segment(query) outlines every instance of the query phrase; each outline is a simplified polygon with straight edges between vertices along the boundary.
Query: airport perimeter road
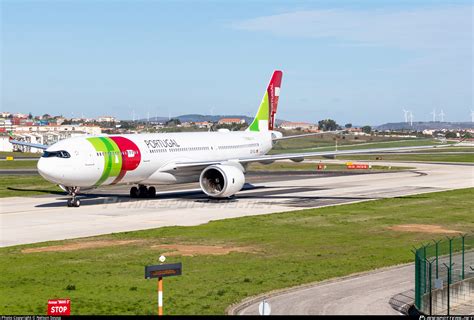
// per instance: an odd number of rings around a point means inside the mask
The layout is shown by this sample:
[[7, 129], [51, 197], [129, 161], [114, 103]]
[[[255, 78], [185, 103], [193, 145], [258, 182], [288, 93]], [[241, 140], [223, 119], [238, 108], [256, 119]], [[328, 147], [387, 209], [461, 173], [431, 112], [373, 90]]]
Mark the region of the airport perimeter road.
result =
[[474, 187], [474, 166], [458, 165], [413, 164], [418, 170], [401, 172], [336, 176], [305, 174], [289, 175], [273, 174], [262, 174], [260, 178], [252, 177], [255, 188], [245, 190], [238, 193], [234, 199], [222, 201], [210, 200], [198, 189], [168, 191], [159, 193], [156, 199], [129, 199], [128, 188], [120, 187], [95, 191], [81, 199], [81, 208], [67, 208], [65, 202], [67, 197], [54, 195], [34, 197], [17, 197], [0, 199], [0, 247], [46, 241], [67, 239], [119, 232], [178, 225], [185, 226], [198, 225], [213, 220], [255, 215], [363, 201], [383, 198], [470, 187]]
[[272, 315], [370, 315], [378, 314], [387, 315], [395, 315], [400, 314], [391, 307], [388, 302], [392, 296], [413, 288], [414, 278], [414, 264], [409, 264], [350, 276], [334, 280], [330, 280], [298, 287], [265, 296], [263, 295], [250, 299], [238, 306], [232, 307], [231, 313], [243, 315], [258, 315], [258, 305], [264, 298], [270, 305]]

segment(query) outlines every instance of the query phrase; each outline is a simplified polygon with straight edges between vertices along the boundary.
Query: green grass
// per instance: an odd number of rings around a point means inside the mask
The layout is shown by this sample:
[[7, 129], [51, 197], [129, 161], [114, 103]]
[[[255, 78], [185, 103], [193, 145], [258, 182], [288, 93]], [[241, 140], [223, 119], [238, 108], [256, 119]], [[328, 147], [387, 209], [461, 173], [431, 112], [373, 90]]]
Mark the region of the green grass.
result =
[[38, 195], [42, 194], [62, 192], [60, 188], [53, 184], [45, 180], [39, 175], [2, 175], [2, 177], [0, 180], [0, 198], [6, 197]]
[[0, 249], [0, 314], [45, 314], [47, 299], [58, 298], [72, 298], [72, 314], [156, 314], [156, 280], [144, 280], [144, 266], [158, 263], [157, 259], [163, 251], [150, 246], [166, 243], [248, 246], [255, 247], [255, 253], [234, 253], [219, 256], [169, 257], [167, 262], [183, 262], [183, 276], [164, 279], [164, 314], [222, 314], [227, 306], [246, 297], [276, 289], [342, 276], [371, 269], [413, 261], [412, 246], [418, 246], [432, 239], [442, 239], [445, 235], [391, 231], [388, 227], [400, 224], [434, 224], [463, 232], [474, 231], [473, 208], [474, 188], [373, 201], [355, 204], [215, 221], [203, 225], [190, 227], [170, 227], [133, 232], [126, 232], [90, 238], [86, 240], [109, 239], [113, 240], [134, 239], [141, 241], [133, 244], [65, 252], [22, 253], [21, 249], [83, 241], [84, 239], [53, 242], [4, 248]]
[[[367, 136], [367, 140], [338, 139], [338, 150], [348, 150], [372, 148], [387, 148], [398, 147], [413, 146], [436, 145], [441, 143], [438, 140], [430, 139], [392, 140], [374, 139]], [[284, 140], [277, 143], [271, 153], [275, 154], [284, 153], [308, 152], [313, 151], [331, 151], [335, 150], [335, 140], [320, 139], [317, 137], [306, 137], [296, 139]], [[303, 144], [300, 140], [305, 140]]]
[[358, 160], [370, 160], [372, 161], [378, 158], [382, 161], [413, 161], [436, 162], [463, 162], [470, 163], [474, 162], [474, 154], [444, 154], [441, 152], [438, 153], [429, 154], [423, 154], [389, 155], [364, 155], [338, 156], [337, 159]]
[[10, 152], [0, 151], [0, 157], [1, 159], [5, 159], [8, 156], [12, 156], [15, 158], [22, 158], [33, 157], [37, 158], [41, 157], [42, 153], [38, 153], [20, 152]]
[[10, 161], [0, 161], [0, 169], [36, 169], [37, 167], [37, 160], [14, 160]]
[[[257, 163], [251, 163], [247, 168], [248, 172], [269, 171], [284, 171], [288, 170], [295, 171], [313, 171], [317, 172], [322, 170], [317, 170], [318, 163], [308, 163], [276, 162], [268, 165]], [[393, 166], [393, 167], [373, 165], [371, 169], [365, 170], [358, 169], [357, 171], [362, 171], [366, 172], [377, 171], [402, 170], [411, 169], [410, 167], [398, 167]], [[352, 169], [347, 169], [346, 164], [341, 164], [325, 163], [322, 160], [322, 164], [326, 165], [326, 169], [323, 171], [355, 171]]]
[[[433, 154], [425, 155], [408, 154], [404, 155], [350, 155], [338, 156], [338, 159], [357, 160], [376, 160], [377, 157], [381, 157], [383, 160], [406, 161], [450, 162], [474, 162], [473, 147], [445, 147], [441, 148], [420, 150], [417, 152], [428, 152]], [[438, 140], [432, 139], [414, 139], [412, 140], [386, 141], [379, 141], [359, 143], [355, 140], [343, 141], [339, 141], [338, 150], [353, 150], [375, 148], [387, 148], [432, 145], [446, 146], [446, 144], [441, 144]], [[314, 137], [302, 138], [308, 140], [303, 144], [307, 148], [299, 148], [300, 144], [297, 139], [285, 141], [283, 147], [277, 145], [269, 154], [292, 153], [334, 151], [335, 149], [334, 141], [327, 147], [327, 140], [322, 143], [318, 143]], [[447, 152], [466, 152], [466, 154], [442, 154]], [[309, 139], [313, 139], [313, 147], [308, 147]]]

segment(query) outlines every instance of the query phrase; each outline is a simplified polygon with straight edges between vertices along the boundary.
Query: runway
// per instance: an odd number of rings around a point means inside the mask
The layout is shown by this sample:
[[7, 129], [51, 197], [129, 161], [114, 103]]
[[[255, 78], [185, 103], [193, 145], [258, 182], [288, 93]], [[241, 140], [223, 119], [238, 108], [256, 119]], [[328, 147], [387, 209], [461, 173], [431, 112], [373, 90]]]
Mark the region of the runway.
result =
[[129, 231], [178, 225], [183, 226], [199, 225], [214, 220], [255, 215], [363, 201], [382, 198], [468, 187], [474, 186], [474, 166], [423, 164], [417, 164], [417, 169], [411, 171], [387, 173], [345, 175], [330, 173], [267, 173], [257, 174], [249, 177], [250, 185], [230, 200], [210, 200], [194, 185], [169, 186], [167, 191], [160, 190], [156, 199], [129, 199], [127, 187], [117, 187], [95, 190], [81, 199], [82, 203], [81, 208], [67, 208], [65, 204], [66, 196], [49, 195], [45, 196], [4, 198], [0, 200], [1, 206], [1, 247], [23, 244], [91, 236], [116, 232]]

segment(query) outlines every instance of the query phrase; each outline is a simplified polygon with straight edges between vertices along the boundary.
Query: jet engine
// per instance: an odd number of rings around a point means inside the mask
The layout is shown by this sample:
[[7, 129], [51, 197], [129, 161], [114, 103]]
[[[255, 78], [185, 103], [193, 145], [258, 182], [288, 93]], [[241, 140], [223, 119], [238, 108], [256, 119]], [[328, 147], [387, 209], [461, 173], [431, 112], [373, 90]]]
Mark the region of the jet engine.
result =
[[199, 179], [201, 188], [208, 196], [216, 198], [224, 198], [229, 197], [241, 190], [245, 182], [245, 178], [242, 170], [235, 166], [227, 165], [211, 165], [203, 170]]

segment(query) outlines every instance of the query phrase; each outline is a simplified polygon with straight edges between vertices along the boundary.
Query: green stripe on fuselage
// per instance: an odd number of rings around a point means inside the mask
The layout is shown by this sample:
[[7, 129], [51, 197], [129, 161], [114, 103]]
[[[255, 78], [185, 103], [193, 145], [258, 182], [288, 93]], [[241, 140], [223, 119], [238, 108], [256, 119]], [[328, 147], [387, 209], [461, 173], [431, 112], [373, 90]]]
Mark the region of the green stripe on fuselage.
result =
[[95, 138], [88, 138], [88, 139], [94, 147], [97, 152], [103, 153], [104, 163], [104, 168], [101, 176], [94, 186], [98, 186], [105, 182], [109, 177], [114, 177], [119, 175], [122, 167], [122, 156], [120, 150], [117, 145], [114, 141], [108, 138], [104, 137], [99, 137]]

